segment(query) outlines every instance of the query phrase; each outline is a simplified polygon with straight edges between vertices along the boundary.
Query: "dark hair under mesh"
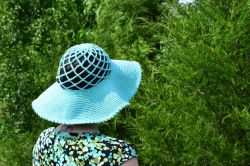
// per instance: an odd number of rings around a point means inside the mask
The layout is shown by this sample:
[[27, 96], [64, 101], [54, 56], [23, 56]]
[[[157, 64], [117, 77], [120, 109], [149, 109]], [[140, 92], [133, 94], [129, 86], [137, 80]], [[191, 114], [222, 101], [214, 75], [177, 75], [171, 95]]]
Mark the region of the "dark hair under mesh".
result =
[[79, 46], [80, 49], [74, 48], [76, 49], [68, 49], [71, 51], [66, 51], [66, 52], [61, 59], [59, 69], [58, 67], [57, 81], [63, 89], [64, 88], [74, 90], [85, 89], [89, 89], [103, 80], [109, 75], [111, 71], [111, 67], [110, 60], [106, 52], [99, 47], [95, 47], [90, 49], [81, 49], [80, 44]]

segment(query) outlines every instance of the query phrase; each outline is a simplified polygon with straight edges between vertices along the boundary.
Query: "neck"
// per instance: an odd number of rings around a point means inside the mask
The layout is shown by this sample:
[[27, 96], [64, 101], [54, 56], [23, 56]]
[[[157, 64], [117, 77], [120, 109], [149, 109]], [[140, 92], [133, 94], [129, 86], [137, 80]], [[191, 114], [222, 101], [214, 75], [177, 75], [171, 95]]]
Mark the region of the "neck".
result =
[[97, 124], [85, 124], [69, 125], [62, 124], [58, 126], [57, 129], [57, 130], [66, 132], [71, 133], [82, 133], [87, 132], [96, 133], [100, 133], [99, 129]]

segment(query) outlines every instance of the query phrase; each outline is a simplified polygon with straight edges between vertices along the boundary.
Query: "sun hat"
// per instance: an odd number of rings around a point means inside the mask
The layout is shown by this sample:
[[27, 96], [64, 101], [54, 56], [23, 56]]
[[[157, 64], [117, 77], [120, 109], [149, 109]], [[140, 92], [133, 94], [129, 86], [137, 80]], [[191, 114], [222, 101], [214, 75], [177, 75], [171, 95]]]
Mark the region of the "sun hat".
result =
[[97, 123], [109, 120], [113, 117], [123, 108], [128, 105], [130, 100], [135, 94], [139, 86], [141, 79], [141, 67], [139, 63], [135, 61], [117, 60], [110, 59], [108, 54], [100, 47], [94, 44], [88, 43], [76, 45], [67, 50], [62, 57], [60, 61], [56, 78], [56, 81], [36, 99], [32, 103], [32, 108], [40, 117], [53, 122], [65, 124], [76, 124]]

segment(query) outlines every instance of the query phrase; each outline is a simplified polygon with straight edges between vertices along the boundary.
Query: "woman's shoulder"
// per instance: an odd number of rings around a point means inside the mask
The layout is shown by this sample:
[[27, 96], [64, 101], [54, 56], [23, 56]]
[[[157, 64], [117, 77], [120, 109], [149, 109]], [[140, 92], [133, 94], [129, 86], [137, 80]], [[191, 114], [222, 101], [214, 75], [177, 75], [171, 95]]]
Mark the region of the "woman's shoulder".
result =
[[35, 150], [40, 150], [46, 148], [50, 145], [52, 144], [55, 139], [56, 136], [55, 129], [54, 127], [49, 127], [51, 128], [48, 128], [42, 131], [39, 136], [33, 148], [33, 152]]
[[34, 148], [34, 156], [39, 153], [43, 154], [48, 151], [59, 152], [61, 153], [63, 148], [63, 153], [68, 157], [72, 156], [77, 156], [81, 159], [88, 158], [94, 159], [89, 161], [91, 163], [96, 161], [93, 160], [97, 160], [100, 162], [107, 163], [111, 163], [121, 164], [133, 158], [137, 157], [136, 151], [132, 145], [128, 142], [124, 140], [102, 134], [96, 133], [72, 133], [62, 132], [53, 127], [43, 130], [40, 135], [36, 144], [36, 148]]
[[109, 136], [102, 134], [101, 135], [102, 139], [103, 137], [102, 143], [105, 143], [107, 148], [108, 146], [110, 149], [111, 150], [118, 152], [122, 152], [123, 154], [127, 154], [132, 156], [136, 156], [136, 152], [134, 148], [129, 142], [122, 139], [121, 139], [114, 137]]
[[41, 136], [49, 134], [55, 133], [56, 128], [54, 127], [50, 127], [48, 128], [43, 130], [40, 135]]
[[55, 139], [56, 136], [58, 140], [59, 139], [63, 139], [68, 141], [68, 142], [72, 141], [71, 142], [83, 143], [83, 141], [87, 141], [90, 143], [101, 143], [102, 145], [111, 146], [130, 148], [134, 149], [133, 148], [132, 145], [127, 141], [114, 137], [110, 136], [100, 133], [69, 133], [61, 131], [58, 131], [55, 127], [51, 127], [42, 131], [39, 136], [38, 139], [47, 139], [51, 138]]
[[53, 139], [56, 133], [55, 132], [55, 127], [51, 127], [49, 128], [48, 128], [42, 131], [39, 136], [38, 139], [39, 140], [48, 138], [52, 137], [51, 138], [53, 137]]

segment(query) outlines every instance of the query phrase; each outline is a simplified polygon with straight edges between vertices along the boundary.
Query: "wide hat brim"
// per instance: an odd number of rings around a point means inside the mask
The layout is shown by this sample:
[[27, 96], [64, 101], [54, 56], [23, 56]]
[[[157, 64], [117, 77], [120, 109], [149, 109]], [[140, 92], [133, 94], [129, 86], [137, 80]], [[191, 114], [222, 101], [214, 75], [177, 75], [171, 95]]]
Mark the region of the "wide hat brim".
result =
[[37, 99], [32, 102], [32, 107], [37, 114], [41, 117], [47, 120], [58, 123], [67, 124], [79, 124], [98, 123], [109, 120], [113, 117], [124, 107], [128, 105], [130, 100], [136, 92], [139, 86], [141, 79], [141, 68], [140, 64], [134, 61], [116, 60], [111, 60], [111, 72], [109, 76], [101, 82], [90, 89], [76, 90], [64, 89], [56, 82], [52, 85], [40, 95]]

